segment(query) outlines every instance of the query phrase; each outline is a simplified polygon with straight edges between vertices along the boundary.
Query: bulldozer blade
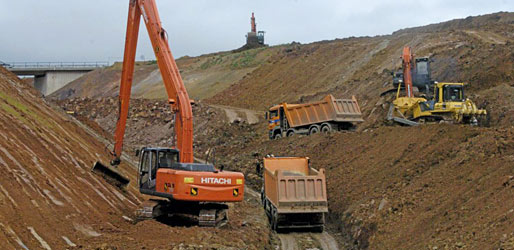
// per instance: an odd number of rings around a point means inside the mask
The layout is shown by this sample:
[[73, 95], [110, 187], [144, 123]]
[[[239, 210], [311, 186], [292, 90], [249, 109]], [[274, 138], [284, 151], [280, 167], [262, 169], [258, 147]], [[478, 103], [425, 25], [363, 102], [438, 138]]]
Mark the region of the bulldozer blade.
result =
[[130, 181], [128, 178], [122, 175], [117, 171], [111, 167], [109, 167], [105, 165], [98, 161], [93, 165], [92, 171], [97, 173], [99, 174], [110, 183], [121, 188], [122, 188], [128, 185]]

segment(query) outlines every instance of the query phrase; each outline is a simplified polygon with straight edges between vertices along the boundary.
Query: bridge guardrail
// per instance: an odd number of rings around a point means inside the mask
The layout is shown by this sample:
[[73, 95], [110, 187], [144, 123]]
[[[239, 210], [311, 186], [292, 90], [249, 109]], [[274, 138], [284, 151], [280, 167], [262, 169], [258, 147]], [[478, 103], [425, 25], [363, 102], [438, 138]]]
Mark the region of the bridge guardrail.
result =
[[6, 65], [5, 66], [9, 68], [16, 68], [20, 69], [25, 68], [79, 68], [104, 67], [109, 66], [109, 62], [103, 61], [97, 62], [15, 62], [3, 63], [2, 66]]

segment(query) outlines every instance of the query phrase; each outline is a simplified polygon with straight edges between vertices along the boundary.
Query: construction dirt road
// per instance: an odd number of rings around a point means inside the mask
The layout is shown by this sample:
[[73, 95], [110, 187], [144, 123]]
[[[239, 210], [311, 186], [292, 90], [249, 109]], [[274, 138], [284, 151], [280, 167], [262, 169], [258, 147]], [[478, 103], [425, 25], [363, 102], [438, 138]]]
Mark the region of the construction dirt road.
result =
[[[228, 226], [220, 229], [202, 228], [171, 220], [132, 222], [133, 212], [146, 197], [139, 195], [135, 187], [135, 171], [125, 163], [120, 169], [133, 180], [126, 191], [120, 191], [88, 171], [97, 158], [108, 161], [102, 137], [110, 141], [117, 117], [116, 84], [119, 80], [119, 66], [91, 72], [52, 96], [61, 110], [55, 110], [32, 89], [13, 75], [0, 69], [0, 137], [0, 164], [4, 173], [0, 185], [0, 241], [15, 249], [62, 248], [110, 249], [157, 248], [193, 249], [210, 248], [233, 249], [302, 249], [307, 248], [332, 249], [336, 247], [347, 249], [514, 249], [514, 14], [497, 13], [399, 31], [385, 36], [340, 39], [303, 45], [295, 43], [234, 53], [226, 52], [179, 60], [179, 67], [184, 67], [188, 91], [195, 93], [194, 148], [196, 157], [206, 158], [206, 153], [215, 149], [216, 164], [245, 173], [247, 186], [260, 191], [262, 180], [254, 168], [265, 155], [310, 157], [312, 167], [326, 169], [329, 212], [327, 219], [328, 234], [297, 232], [278, 234], [271, 232], [256, 191], [247, 191], [244, 202], [231, 206]], [[431, 56], [435, 80], [469, 82], [465, 93], [490, 113], [490, 124], [486, 127], [445, 124], [432, 124], [416, 127], [388, 126], [384, 120], [389, 97], [379, 97], [382, 91], [389, 88], [390, 72], [398, 66], [401, 49], [407, 45], [413, 47], [418, 56]], [[357, 96], [365, 121], [354, 131], [291, 137], [273, 141], [268, 140], [264, 111], [272, 105], [282, 102], [305, 102], [319, 99], [329, 93], [337, 97]], [[172, 115], [166, 100], [155, 94], [163, 92], [153, 64], [144, 64], [135, 74], [136, 82], [152, 88], [152, 92], [136, 91], [136, 96], [148, 99], [132, 99], [127, 127], [125, 151], [130, 152], [143, 145], [170, 146], [173, 127]], [[88, 126], [98, 137], [92, 136], [75, 123], [74, 118]], [[63, 111], [69, 111], [75, 118], [67, 116]], [[239, 70], [234, 74], [229, 73], [231, 68]], [[105, 94], [103, 86], [111, 86]]]

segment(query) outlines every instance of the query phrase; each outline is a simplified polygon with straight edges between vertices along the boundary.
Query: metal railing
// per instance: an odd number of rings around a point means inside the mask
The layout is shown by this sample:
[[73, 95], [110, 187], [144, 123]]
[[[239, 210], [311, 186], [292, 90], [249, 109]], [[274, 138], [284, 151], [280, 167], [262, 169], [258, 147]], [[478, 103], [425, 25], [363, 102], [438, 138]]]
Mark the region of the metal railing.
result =
[[19, 69], [26, 68], [91, 68], [104, 67], [109, 66], [109, 62], [103, 61], [99, 61], [97, 62], [14, 62], [4, 63], [1, 65], [10, 68], [16, 68], [14, 69], [21, 68]]

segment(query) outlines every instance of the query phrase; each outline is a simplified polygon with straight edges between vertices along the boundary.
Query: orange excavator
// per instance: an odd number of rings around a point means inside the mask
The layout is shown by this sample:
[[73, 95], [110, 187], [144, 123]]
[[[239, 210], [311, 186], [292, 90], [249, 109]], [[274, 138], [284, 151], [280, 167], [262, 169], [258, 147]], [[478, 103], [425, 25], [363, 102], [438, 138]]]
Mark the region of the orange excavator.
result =
[[[138, 179], [139, 191], [143, 194], [166, 199], [152, 199], [143, 203], [143, 208], [138, 210], [138, 215], [143, 218], [152, 218], [177, 214], [185, 214], [189, 216], [197, 216], [199, 224], [203, 226], [217, 226], [227, 221], [226, 211], [227, 207], [226, 202], [239, 202], [243, 200], [244, 188], [244, 175], [239, 172], [224, 171], [206, 163], [194, 163], [193, 150], [193, 118], [191, 102], [168, 44], [167, 33], [162, 27], [156, 5], [155, 0], [130, 0], [124, 56], [119, 99], [119, 115], [116, 127], [114, 149], [111, 153], [112, 157], [111, 166], [115, 167], [120, 164], [121, 160], [123, 141], [128, 113], [140, 20], [142, 15], [146, 26], [168, 96], [168, 100], [175, 117], [175, 133], [176, 148], [162, 148], [144, 147], [135, 154], [139, 156]], [[93, 171], [98, 172], [120, 186], [125, 186], [130, 181], [116, 170], [98, 162], [93, 166]]]

